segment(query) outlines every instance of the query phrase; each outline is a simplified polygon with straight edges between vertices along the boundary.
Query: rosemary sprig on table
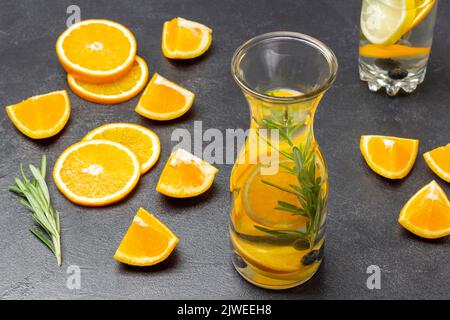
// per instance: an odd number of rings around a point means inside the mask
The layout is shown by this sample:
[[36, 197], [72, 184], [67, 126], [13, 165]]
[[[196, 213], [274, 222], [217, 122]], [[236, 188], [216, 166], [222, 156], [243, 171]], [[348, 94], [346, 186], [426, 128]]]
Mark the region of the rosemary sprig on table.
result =
[[16, 178], [15, 181], [16, 185], [9, 188], [9, 190], [17, 194], [19, 198], [19, 202], [30, 211], [33, 219], [42, 229], [46, 235], [35, 227], [30, 227], [30, 231], [53, 252], [56, 257], [58, 266], [61, 266], [61, 250], [59, 213], [52, 207], [49, 193], [47, 185], [45, 181], [46, 171], [46, 158], [45, 155], [42, 157], [41, 168], [39, 169], [32, 165], [28, 166], [33, 176], [31, 180], [26, 177], [22, 164], [20, 164], [20, 168], [22, 179]]
[[288, 152], [284, 151], [279, 153], [292, 161], [293, 167], [280, 162], [280, 166], [287, 173], [296, 176], [299, 185], [289, 184], [289, 186], [282, 186], [271, 182], [267, 180], [262, 180], [263, 183], [296, 196], [299, 204], [289, 203], [281, 200], [277, 202], [276, 210], [287, 212], [293, 215], [303, 216], [308, 218], [306, 225], [306, 232], [295, 230], [274, 230], [255, 225], [255, 228], [278, 238], [289, 239], [302, 239], [310, 241], [310, 236], [316, 234], [320, 226], [321, 214], [326, 205], [326, 200], [322, 197], [320, 193], [322, 181], [320, 177], [316, 177], [316, 160], [315, 149], [312, 145], [312, 135], [309, 131], [305, 145], [295, 146], [291, 135], [298, 130], [300, 126], [287, 127], [289, 126], [282, 126], [270, 120], [264, 120], [263, 125], [266, 129], [277, 130], [281, 139], [289, 144], [292, 149]]

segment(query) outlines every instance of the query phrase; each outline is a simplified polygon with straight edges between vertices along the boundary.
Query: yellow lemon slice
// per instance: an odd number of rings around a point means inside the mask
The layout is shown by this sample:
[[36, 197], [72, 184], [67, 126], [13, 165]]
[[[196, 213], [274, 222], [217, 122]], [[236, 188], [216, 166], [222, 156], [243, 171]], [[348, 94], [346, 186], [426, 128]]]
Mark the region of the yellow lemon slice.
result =
[[415, 5], [415, 0], [385, 0], [381, 1], [373, 0], [364, 0], [362, 5], [361, 20], [361, 29], [364, 36], [373, 44], [387, 45], [396, 43], [400, 39], [407, 29], [413, 22], [416, 14]]

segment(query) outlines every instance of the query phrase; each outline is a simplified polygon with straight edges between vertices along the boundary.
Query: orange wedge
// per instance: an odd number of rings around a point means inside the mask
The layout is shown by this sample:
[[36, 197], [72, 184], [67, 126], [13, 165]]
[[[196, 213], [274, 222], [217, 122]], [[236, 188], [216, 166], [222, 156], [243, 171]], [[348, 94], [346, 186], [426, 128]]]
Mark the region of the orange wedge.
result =
[[139, 114], [147, 118], [161, 121], [174, 119], [179, 117], [186, 113], [191, 107], [195, 97], [194, 93], [191, 92], [155, 73], [140, 99], [135, 110]]
[[165, 57], [173, 59], [189, 59], [197, 57], [207, 51], [211, 44], [212, 40], [212, 30], [204, 25], [199, 23], [178, 17], [164, 23], [162, 41], [162, 50]]
[[430, 169], [442, 179], [445, 181], [450, 183], [450, 143], [445, 146], [437, 148], [424, 154], [424, 158]]
[[131, 99], [141, 92], [147, 83], [149, 74], [146, 62], [141, 57], [136, 57], [132, 68], [126, 75], [115, 81], [107, 83], [91, 83], [76, 79], [75, 77], [70, 74], [67, 75], [67, 80], [72, 91], [82, 98], [96, 103], [105, 104], [114, 104], [123, 102]]
[[398, 221], [404, 228], [417, 235], [424, 238], [434, 239], [443, 237], [450, 234], [450, 203], [445, 193], [439, 185], [434, 180], [416, 193], [406, 204], [401, 211]]
[[130, 30], [120, 24], [109, 20], [93, 19], [91, 20], [85, 20], [78, 23], [74, 24], [61, 34], [56, 43], [56, 51], [59, 59], [64, 69], [74, 77], [87, 82], [98, 83], [110, 82], [118, 79], [126, 74], [132, 67], [135, 60], [136, 50], [136, 42], [134, 37]]
[[415, 162], [417, 155], [419, 142], [418, 140], [401, 138], [388, 136], [370, 135], [361, 136], [360, 143], [360, 150], [370, 168], [383, 177], [391, 179], [400, 179], [405, 177], [411, 170]]
[[63, 152], [57, 160], [54, 167], [53, 174], [55, 183], [58, 188], [68, 199], [77, 204], [89, 206], [102, 206], [117, 202], [129, 194], [136, 185], [140, 176], [140, 166], [137, 158], [134, 153], [124, 146], [115, 142], [104, 140], [92, 140], [77, 143], [71, 146]]
[[141, 175], [146, 172], [155, 164], [159, 157], [160, 153], [160, 141], [157, 135], [152, 131], [142, 126], [129, 123], [111, 123], [99, 127], [93, 130], [86, 135], [82, 140], [107, 140], [119, 143], [130, 149], [135, 154], [139, 161]]
[[57, 91], [42, 95], [32, 97], [17, 104], [6, 107], [7, 114], [17, 129], [27, 136], [33, 139], [42, 139], [54, 136], [62, 130], [68, 121], [70, 114], [70, 102], [66, 90]]
[[372, 58], [380, 58], [384, 59], [391, 58], [412, 58], [420, 56], [430, 54], [430, 48], [414, 47], [396, 44], [388, 46], [384, 46], [369, 44], [362, 46], [359, 50], [361, 56]]
[[172, 153], [165, 166], [162, 172], [156, 188], [157, 191], [167, 196], [178, 198], [182, 198], [193, 197], [202, 194], [210, 188], [218, 171], [219, 170], [208, 163], [183, 149], [178, 149]]
[[128, 230], [120, 244], [114, 256], [117, 261], [130, 265], [137, 266], [151, 266], [166, 260], [176, 246], [179, 241], [178, 237], [174, 234], [161, 222], [153, 215], [140, 207]]

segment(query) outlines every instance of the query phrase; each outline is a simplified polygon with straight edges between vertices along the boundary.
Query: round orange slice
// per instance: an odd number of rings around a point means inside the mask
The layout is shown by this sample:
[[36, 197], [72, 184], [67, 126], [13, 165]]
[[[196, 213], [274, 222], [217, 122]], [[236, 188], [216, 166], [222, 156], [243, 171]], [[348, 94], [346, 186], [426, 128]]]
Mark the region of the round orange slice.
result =
[[430, 53], [430, 48], [423, 47], [413, 47], [402, 45], [396, 44], [388, 46], [375, 45], [371, 44], [368, 44], [360, 47], [359, 51], [361, 56], [372, 58], [380, 58], [384, 59], [391, 58], [412, 58], [421, 56], [426, 55]]
[[162, 172], [156, 188], [157, 191], [167, 196], [178, 198], [184, 198], [197, 196], [205, 192], [211, 187], [218, 169], [217, 169], [208, 163], [183, 149], [177, 149], [170, 156]]
[[417, 235], [424, 238], [434, 239], [443, 237], [450, 234], [450, 203], [445, 193], [439, 185], [434, 180], [416, 193], [406, 204], [401, 211], [398, 221], [404, 228]]
[[119, 143], [105, 140], [93, 140], [89, 141], [82, 141], [71, 146], [63, 152], [57, 160], [54, 167], [53, 174], [55, 183], [58, 188], [68, 199], [77, 204], [89, 206], [102, 206], [117, 202], [129, 194], [136, 185], [140, 176], [140, 166], [137, 158], [132, 151]]
[[70, 116], [70, 101], [66, 91], [62, 90], [32, 97], [17, 104], [6, 107], [7, 114], [18, 130], [27, 136], [33, 139], [42, 139], [51, 137], [59, 133], [65, 126]]
[[193, 93], [155, 73], [140, 99], [136, 107], [135, 111], [139, 114], [149, 119], [162, 121], [165, 120], [171, 120], [179, 117], [186, 113], [192, 106], [195, 96]]
[[173, 59], [189, 59], [198, 57], [208, 50], [212, 41], [212, 30], [206, 26], [199, 23], [178, 17], [164, 23], [162, 39], [162, 50], [165, 57]]
[[408, 175], [412, 168], [417, 157], [419, 141], [414, 139], [408, 139], [389, 136], [371, 135], [363, 135], [360, 140], [360, 150], [370, 168], [383, 177], [391, 179], [401, 179]]
[[73, 25], [63, 32], [58, 39], [56, 45], [56, 51], [59, 59], [64, 69], [74, 77], [87, 82], [99, 83], [110, 82], [118, 79], [124, 75], [132, 68], [136, 53], [136, 42], [132, 32], [122, 25], [112, 21], [99, 19], [91, 19], [82, 21]]
[[150, 169], [151, 169], [158, 159], [160, 154], [160, 141], [157, 135], [152, 131], [142, 126], [129, 123], [111, 123], [99, 127], [89, 132], [82, 140], [107, 140], [119, 143], [130, 149], [135, 154], [139, 161], [141, 174], [145, 173]]
[[107, 83], [91, 83], [76, 79], [75, 77], [70, 74], [67, 75], [67, 80], [69, 85], [73, 92], [82, 98], [92, 102], [103, 104], [114, 104], [123, 102], [131, 99], [141, 92], [147, 83], [149, 74], [146, 62], [141, 57], [136, 57], [132, 68], [126, 75], [115, 81]]
[[179, 238], [167, 227], [154, 216], [141, 207], [133, 220], [128, 230], [120, 244], [114, 256], [116, 260], [125, 264], [136, 266], [150, 266], [161, 262], [168, 258], [179, 242]]
[[450, 143], [445, 146], [440, 147], [428, 152], [423, 155], [426, 162], [430, 169], [442, 179], [445, 181], [450, 183]]

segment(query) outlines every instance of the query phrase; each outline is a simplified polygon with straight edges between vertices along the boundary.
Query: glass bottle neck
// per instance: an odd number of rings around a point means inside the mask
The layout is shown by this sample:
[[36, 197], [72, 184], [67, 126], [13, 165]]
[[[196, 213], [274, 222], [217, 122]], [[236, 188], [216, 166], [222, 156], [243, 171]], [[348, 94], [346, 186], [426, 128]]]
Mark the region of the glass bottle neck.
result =
[[322, 95], [318, 96], [313, 99], [292, 103], [274, 103], [257, 99], [250, 95], [246, 95], [247, 100], [250, 108], [251, 116], [251, 129], [258, 129], [278, 130], [279, 134], [280, 142], [291, 142], [295, 145], [301, 145], [309, 136], [314, 142], [313, 125], [316, 108], [321, 99]]

